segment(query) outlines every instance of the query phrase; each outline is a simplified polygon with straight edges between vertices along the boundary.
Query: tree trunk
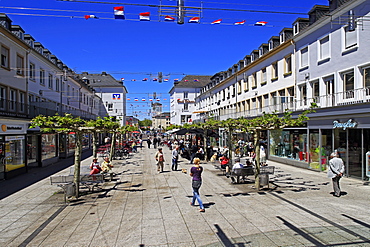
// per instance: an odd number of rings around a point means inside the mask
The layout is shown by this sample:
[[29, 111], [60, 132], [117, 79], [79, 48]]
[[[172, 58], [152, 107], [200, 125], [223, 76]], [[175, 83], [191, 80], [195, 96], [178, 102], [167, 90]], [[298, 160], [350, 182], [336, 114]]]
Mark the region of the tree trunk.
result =
[[260, 134], [260, 130], [255, 130], [254, 133], [254, 143], [256, 158], [255, 157], [256, 165], [255, 182], [255, 186], [257, 190], [260, 190], [260, 154], [260, 147], [259, 142]]
[[114, 132], [112, 136], [111, 147], [109, 156], [109, 160], [112, 161], [114, 154], [115, 150], [116, 136], [116, 132]]
[[94, 132], [92, 132], [92, 136], [93, 148], [93, 158], [97, 158], [97, 134], [94, 130]]
[[74, 172], [74, 181], [76, 188], [76, 198], [80, 197], [79, 196], [79, 191], [80, 173], [81, 156], [82, 150], [82, 133], [79, 131], [74, 132], [76, 133], [75, 138], [76, 138], [75, 142], [76, 142], [75, 154], [74, 155], [75, 159], [74, 166], [75, 167]]

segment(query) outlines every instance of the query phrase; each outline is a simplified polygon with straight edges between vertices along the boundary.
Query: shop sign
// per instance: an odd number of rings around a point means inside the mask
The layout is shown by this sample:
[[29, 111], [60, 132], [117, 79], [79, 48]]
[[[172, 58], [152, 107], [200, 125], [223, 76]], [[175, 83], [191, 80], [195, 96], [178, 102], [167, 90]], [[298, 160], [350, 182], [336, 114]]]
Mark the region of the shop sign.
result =
[[26, 126], [19, 124], [20, 125], [16, 124], [0, 124], [1, 130], [0, 132], [12, 134], [13, 133], [19, 133], [17, 134], [24, 132], [25, 129], [23, 128]]
[[6, 136], [5, 139], [7, 141], [22, 140], [26, 138], [23, 136]]
[[356, 128], [358, 124], [357, 122], [352, 120], [353, 119], [349, 119], [348, 121], [343, 123], [338, 121], [333, 121], [333, 129], [338, 128], [343, 128], [341, 129], [346, 130], [348, 128]]

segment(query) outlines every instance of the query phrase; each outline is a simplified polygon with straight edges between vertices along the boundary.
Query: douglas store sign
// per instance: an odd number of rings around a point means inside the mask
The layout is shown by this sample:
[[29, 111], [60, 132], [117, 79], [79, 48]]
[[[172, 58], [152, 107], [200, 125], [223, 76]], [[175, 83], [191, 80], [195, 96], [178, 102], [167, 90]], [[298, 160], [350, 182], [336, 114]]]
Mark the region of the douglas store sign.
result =
[[358, 123], [352, 119], [350, 119], [346, 122], [333, 121], [333, 129], [338, 128], [343, 128], [341, 129], [346, 130], [348, 128], [356, 128], [358, 125]]

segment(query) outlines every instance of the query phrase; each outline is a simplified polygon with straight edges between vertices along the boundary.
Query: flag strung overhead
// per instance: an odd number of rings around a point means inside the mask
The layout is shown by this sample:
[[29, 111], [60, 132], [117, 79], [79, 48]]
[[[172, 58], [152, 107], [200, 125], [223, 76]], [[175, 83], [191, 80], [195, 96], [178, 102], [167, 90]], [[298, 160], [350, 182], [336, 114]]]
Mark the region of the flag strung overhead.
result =
[[121, 80], [123, 83], [125, 79], [123, 78], [121, 78]]
[[235, 22], [234, 25], [244, 25], [245, 24], [245, 20], [244, 20], [240, 22]]
[[131, 81], [136, 81], [136, 79], [131, 79]]
[[200, 22], [200, 18], [198, 17], [194, 17], [190, 19], [189, 18], [189, 23], [199, 23]]
[[148, 78], [144, 78], [144, 79], [141, 80], [143, 81], [148, 81]]
[[142, 101], [146, 101], [146, 100], [143, 96]]
[[150, 21], [150, 12], [142, 12], [144, 13], [140, 13], [139, 17], [140, 21]]
[[117, 6], [119, 7], [114, 7], [114, 15], [115, 19], [125, 19], [124, 12], [124, 7], [122, 6]]
[[157, 78], [153, 78], [153, 81], [158, 81], [158, 79]]
[[165, 82], [168, 82], [170, 80], [168, 79], [164, 79]]
[[175, 18], [170, 16], [165, 16], [164, 20], [166, 21], [170, 21], [170, 22], [175, 20]]
[[264, 21], [260, 21], [258, 22], [257, 22], [253, 25], [258, 26], [264, 26], [268, 23]]
[[222, 21], [222, 19], [219, 19], [214, 21], [210, 24], [220, 24]]
[[128, 96], [127, 100], [130, 101], [130, 98]]
[[92, 18], [97, 19], [99, 18], [94, 15], [85, 15], [84, 17], [86, 20]]
[[138, 98], [133, 99], [136, 101], [138, 101]]

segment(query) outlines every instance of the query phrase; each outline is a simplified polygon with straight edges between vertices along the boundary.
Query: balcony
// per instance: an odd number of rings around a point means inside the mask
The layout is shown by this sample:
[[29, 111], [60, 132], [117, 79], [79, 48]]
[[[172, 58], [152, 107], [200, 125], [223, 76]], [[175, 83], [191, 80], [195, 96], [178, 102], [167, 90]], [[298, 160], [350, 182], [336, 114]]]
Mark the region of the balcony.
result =
[[26, 118], [31, 119], [39, 115], [51, 116], [57, 113], [61, 114], [67, 113], [71, 114], [76, 117], [80, 117], [83, 119], [96, 119], [97, 116], [91, 113], [77, 109], [78, 110], [68, 110], [65, 106], [60, 110], [58, 104], [49, 102], [30, 102], [30, 104], [26, 104], [8, 100], [0, 99], [0, 116], [14, 117], [21, 118]]
[[[214, 119], [225, 120], [231, 118], [235, 119], [242, 117], [256, 117], [261, 116], [263, 112], [268, 113], [283, 113], [286, 109], [292, 111], [302, 111], [308, 109], [312, 103], [316, 103], [319, 108], [328, 108], [342, 106], [347, 105], [365, 104], [370, 102], [370, 88], [363, 88], [361, 89], [353, 90], [332, 94], [299, 100], [293, 100], [288, 102], [256, 108], [250, 110], [242, 111], [235, 111], [235, 109], [230, 110], [224, 114], [217, 116], [213, 116]], [[201, 117], [204, 119], [209, 117], [206, 115]]]

